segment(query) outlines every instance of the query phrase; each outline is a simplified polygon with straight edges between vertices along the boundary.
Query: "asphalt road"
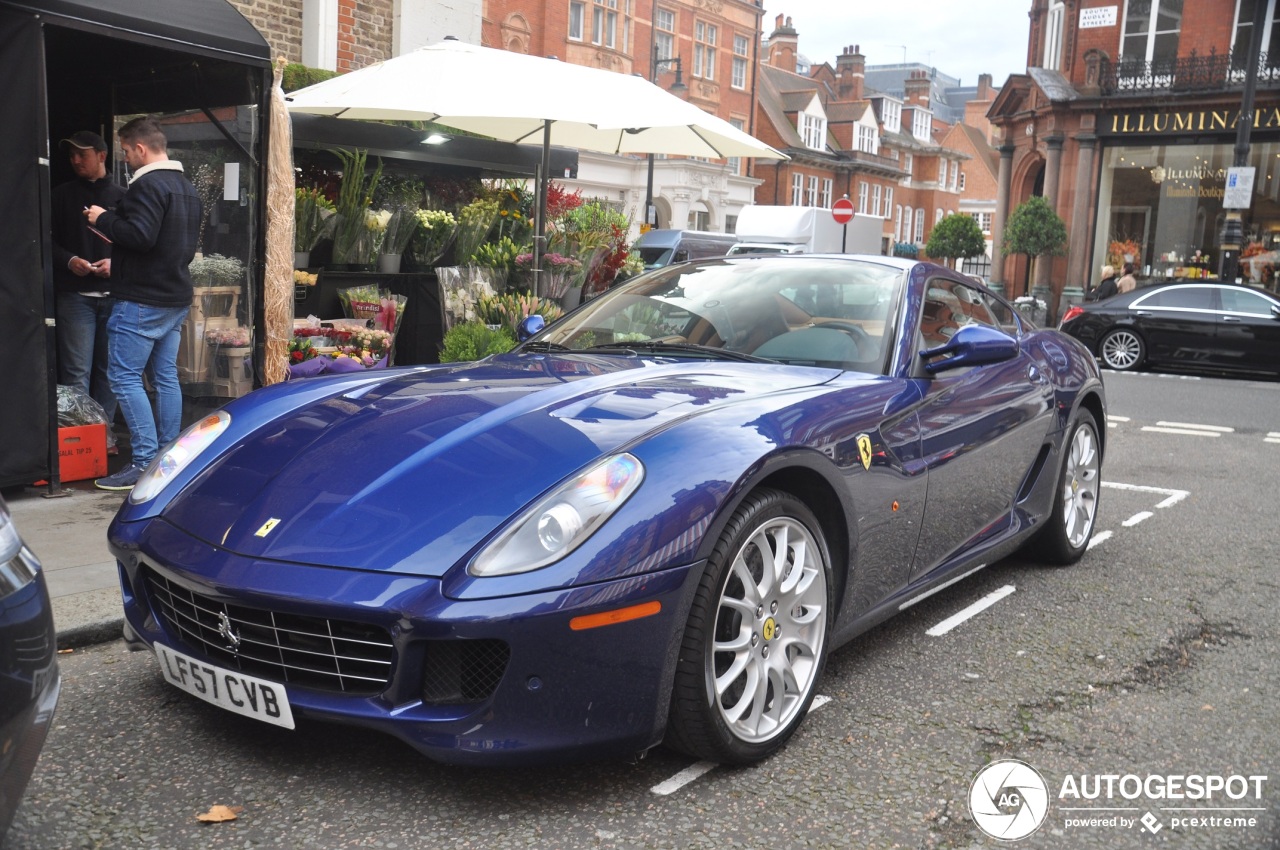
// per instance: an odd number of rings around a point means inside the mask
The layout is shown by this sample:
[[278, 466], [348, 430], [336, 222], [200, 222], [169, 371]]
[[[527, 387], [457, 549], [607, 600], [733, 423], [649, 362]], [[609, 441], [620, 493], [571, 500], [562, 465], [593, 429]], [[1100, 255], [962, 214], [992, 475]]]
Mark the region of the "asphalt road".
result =
[[[291, 734], [222, 712], [163, 684], [152, 655], [128, 653], [119, 641], [61, 656], [65, 687], [55, 727], [6, 845], [10, 850], [65, 848], [626, 848], [971, 847], [1280, 848], [1280, 735], [1280, 652], [1277, 507], [1280, 490], [1280, 383], [1107, 374], [1111, 422], [1098, 535], [1081, 564], [1054, 570], [1013, 558], [992, 566], [912, 607], [833, 656], [820, 692], [826, 697], [783, 753], [748, 770], [702, 765], [660, 748], [640, 762], [493, 771], [436, 766], [394, 740], [359, 730], [308, 723]], [[1040, 771], [1051, 803], [1040, 831], [1012, 846], [985, 837], [969, 814], [969, 791], [976, 772], [992, 759], [1019, 759]], [[1254, 796], [1183, 800], [1123, 795], [1136, 781], [1169, 776], [1267, 776]], [[1060, 796], [1068, 777], [1086, 789], [1107, 775], [1139, 777], [1117, 783], [1112, 799]], [[241, 807], [237, 820], [204, 825], [195, 818], [217, 804]], [[990, 606], [942, 631], [947, 620], [993, 594]], [[1221, 825], [1234, 817], [1252, 825]]]

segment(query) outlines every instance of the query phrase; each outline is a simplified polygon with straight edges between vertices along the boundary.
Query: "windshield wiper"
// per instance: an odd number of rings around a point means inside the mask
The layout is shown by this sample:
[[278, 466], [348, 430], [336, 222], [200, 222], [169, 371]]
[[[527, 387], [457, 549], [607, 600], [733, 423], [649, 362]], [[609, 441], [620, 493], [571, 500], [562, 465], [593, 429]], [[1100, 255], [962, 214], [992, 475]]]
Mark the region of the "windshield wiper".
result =
[[550, 352], [568, 351], [572, 350], [563, 345], [545, 340], [529, 340], [519, 347], [521, 351], [539, 351]]
[[758, 363], [775, 362], [770, 360], [741, 352], [697, 344], [656, 341], [637, 341], [635, 342], [619, 342], [597, 345], [585, 350], [621, 350], [636, 353], [642, 350], [650, 353], [679, 355], [684, 354], [693, 354], [702, 356], [708, 359]]

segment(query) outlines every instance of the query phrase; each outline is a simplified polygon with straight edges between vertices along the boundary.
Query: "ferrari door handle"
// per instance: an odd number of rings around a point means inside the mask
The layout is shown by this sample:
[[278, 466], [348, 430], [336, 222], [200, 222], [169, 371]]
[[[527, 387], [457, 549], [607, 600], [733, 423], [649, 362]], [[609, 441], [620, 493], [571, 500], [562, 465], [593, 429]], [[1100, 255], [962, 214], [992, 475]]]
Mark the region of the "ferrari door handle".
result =
[[1239, 323], [1241, 322], [1240, 318], [1232, 316], [1223, 316], [1219, 318], [1221, 321], [1229, 323]]
[[1039, 384], [1043, 384], [1047, 382], [1047, 378], [1046, 377], [1039, 368], [1033, 365], [1028, 368], [1028, 379], [1034, 383]]
[[1153, 312], [1142, 310], [1136, 311], [1136, 315], [1142, 317], [1150, 317], [1155, 314], [1151, 313]]

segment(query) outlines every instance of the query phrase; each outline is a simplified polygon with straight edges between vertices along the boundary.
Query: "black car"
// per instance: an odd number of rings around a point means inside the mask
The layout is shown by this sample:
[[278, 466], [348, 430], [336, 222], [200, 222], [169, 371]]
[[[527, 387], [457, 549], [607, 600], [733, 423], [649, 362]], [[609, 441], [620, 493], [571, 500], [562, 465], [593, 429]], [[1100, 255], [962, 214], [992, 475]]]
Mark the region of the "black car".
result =
[[52, 720], [60, 690], [60, 678], [56, 660], [55, 635], [49, 597], [40, 563], [22, 541], [15, 529], [6, 505], [0, 498], [0, 845], [32, 773]]
[[1178, 369], [1280, 374], [1280, 301], [1273, 294], [1238, 285], [1209, 282], [1152, 284], [1098, 302], [1071, 307], [1064, 316], [1059, 329], [1081, 340], [1107, 368], [1124, 371], [1133, 370], [1145, 365]]

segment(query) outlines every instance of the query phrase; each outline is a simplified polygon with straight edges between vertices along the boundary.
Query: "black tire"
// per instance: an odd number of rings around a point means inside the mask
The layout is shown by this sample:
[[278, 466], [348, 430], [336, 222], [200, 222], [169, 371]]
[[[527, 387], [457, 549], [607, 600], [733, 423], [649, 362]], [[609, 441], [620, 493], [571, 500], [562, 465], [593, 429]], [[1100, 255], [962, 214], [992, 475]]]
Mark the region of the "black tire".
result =
[[[703, 760], [742, 766], [764, 759], [782, 747], [803, 721], [814, 696], [826, 660], [833, 615], [833, 586], [828, 548], [815, 515], [792, 495], [764, 488], [750, 495], [736, 510], [713, 550], [693, 601], [677, 661], [667, 733], [667, 745]], [[786, 557], [774, 561], [781, 571], [766, 572], [765, 548], [774, 553], [781, 542]], [[796, 572], [796, 556], [803, 559]]]
[[1129, 328], [1118, 328], [1105, 335], [1099, 345], [1099, 355], [1106, 367], [1118, 371], [1130, 371], [1138, 369], [1145, 360], [1145, 342], [1138, 332]]
[[1099, 424], [1088, 410], [1079, 410], [1073, 419], [1063, 446], [1059, 475], [1056, 482], [1052, 509], [1041, 530], [1033, 539], [1029, 548], [1037, 558], [1049, 564], [1064, 566], [1077, 562], [1086, 551], [1096, 523], [1098, 500], [1101, 487], [1102, 450], [1099, 434]]

